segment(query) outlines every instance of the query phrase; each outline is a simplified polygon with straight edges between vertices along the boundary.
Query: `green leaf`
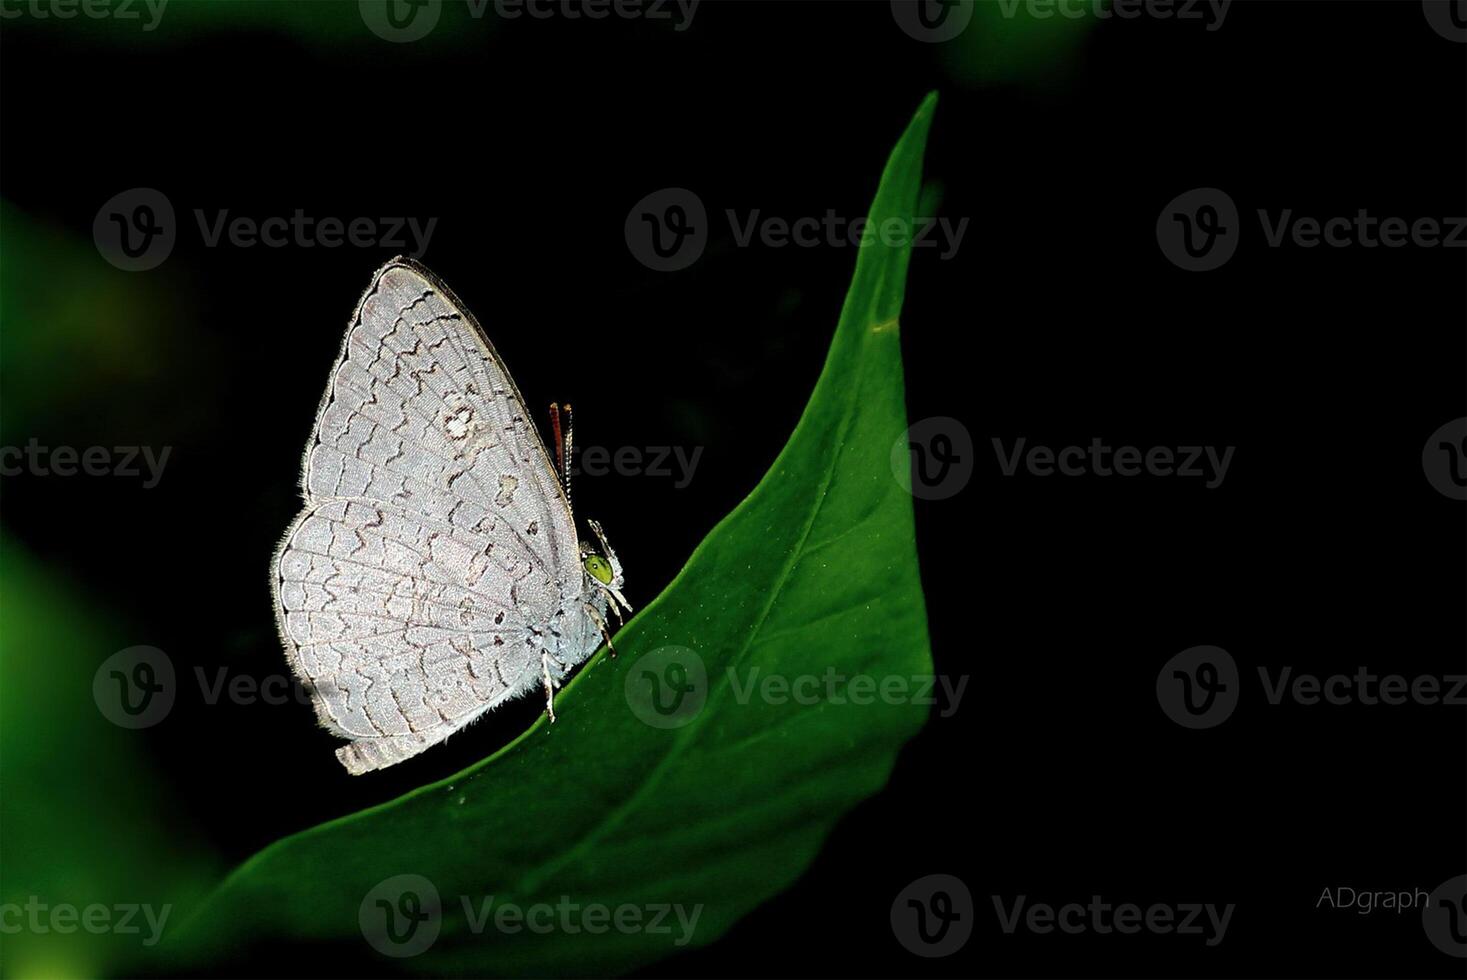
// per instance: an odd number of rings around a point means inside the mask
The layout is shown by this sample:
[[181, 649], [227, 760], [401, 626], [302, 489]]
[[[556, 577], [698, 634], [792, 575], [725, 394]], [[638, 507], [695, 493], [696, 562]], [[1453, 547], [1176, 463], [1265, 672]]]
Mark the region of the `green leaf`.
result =
[[[898, 328], [910, 247], [876, 233], [884, 222], [913, 220], [935, 93], [923, 102], [887, 163], [825, 368], [791, 439], [755, 491], [706, 537], [675, 581], [617, 636], [618, 659], [599, 653], [557, 699], [558, 723], [541, 722], [494, 756], [443, 782], [282, 840], [257, 855], [230, 876], [184, 932], [182, 960], [196, 965], [252, 942], [279, 940], [364, 942], [359, 917], [371, 889], [395, 875], [419, 875], [431, 882], [443, 909], [432, 945], [401, 964], [412, 972], [582, 975], [626, 971], [719, 937], [740, 917], [799, 878], [841, 815], [886, 783], [899, 749], [925, 722], [926, 706], [875, 694], [883, 679], [930, 676], [932, 670], [915, 548], [911, 498], [892, 473], [890, 457], [906, 426]], [[706, 670], [707, 688], [686, 696], [678, 727], [657, 727], [642, 697], [667, 673], [667, 646], [693, 650]], [[588, 906], [650, 908], [675, 905], [696, 922], [691, 931], [669, 914], [670, 934], [603, 922], [597, 933]], [[769, 677], [819, 679], [818, 699], [763, 696], [759, 686]], [[492, 915], [506, 903], [524, 910], [543, 904], [542, 932]], [[364, 910], [381, 922], [377, 892]], [[492, 895], [487, 924], [479, 915]]]

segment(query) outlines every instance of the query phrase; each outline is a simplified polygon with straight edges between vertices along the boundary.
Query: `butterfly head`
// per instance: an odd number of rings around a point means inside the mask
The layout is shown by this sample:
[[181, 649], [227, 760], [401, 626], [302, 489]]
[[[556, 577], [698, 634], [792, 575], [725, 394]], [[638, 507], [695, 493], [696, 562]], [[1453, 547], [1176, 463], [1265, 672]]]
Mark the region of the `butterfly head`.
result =
[[613, 607], [623, 608], [629, 613], [631, 608], [621, 593], [624, 582], [623, 569], [614, 550], [610, 546], [599, 522], [592, 520], [587, 522], [599, 544], [599, 552], [595, 545], [586, 541], [579, 543], [583, 568], [596, 587], [608, 592], [613, 602]]
[[615, 576], [610, 563], [601, 556], [593, 552], [586, 552], [589, 547], [588, 543], [582, 542], [583, 564], [586, 571], [597, 581], [608, 586], [612, 584]]

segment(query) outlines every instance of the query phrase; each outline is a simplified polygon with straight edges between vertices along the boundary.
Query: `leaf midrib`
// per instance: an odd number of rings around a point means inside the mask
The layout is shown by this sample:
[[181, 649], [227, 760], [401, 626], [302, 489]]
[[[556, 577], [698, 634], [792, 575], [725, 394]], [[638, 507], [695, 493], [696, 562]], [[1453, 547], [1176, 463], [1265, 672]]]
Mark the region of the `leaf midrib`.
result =
[[[521, 878], [519, 888], [521, 895], [533, 891], [547, 878], [579, 857], [625, 819], [656, 786], [668, 769], [695, 739], [700, 725], [695, 724], [680, 732], [670, 748], [640, 782], [636, 790], [610, 812], [607, 817], [549, 863]], [[850, 423], [854, 415], [855, 399], [853, 394], [845, 397], [833, 450], [818, 485], [814, 503], [796, 544], [783, 566], [775, 586], [748, 633], [747, 638], [731, 659], [730, 666], [737, 666], [756, 642], [770, 612], [780, 597], [794, 568], [803, 556], [805, 545], [824, 504]], [[722, 680], [712, 687], [705, 708], [713, 708], [729, 688], [726, 671]], [[798, 441], [806, 420], [802, 418], [788, 442], [792, 446]], [[839, 342], [841, 329], [838, 324], [835, 341]]]

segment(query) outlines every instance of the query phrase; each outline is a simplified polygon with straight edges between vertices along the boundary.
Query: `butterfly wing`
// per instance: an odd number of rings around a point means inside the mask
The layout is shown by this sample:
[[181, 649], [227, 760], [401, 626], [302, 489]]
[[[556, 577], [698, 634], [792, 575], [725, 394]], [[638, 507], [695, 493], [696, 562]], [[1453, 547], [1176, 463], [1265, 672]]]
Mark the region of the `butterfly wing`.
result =
[[274, 574], [277, 615], [293, 668], [311, 693], [322, 724], [354, 742], [337, 753], [353, 773], [389, 765], [440, 741], [490, 707], [534, 684], [544, 631], [566, 605], [567, 583], [581, 583], [575, 526], [543, 444], [528, 418], [519, 392], [477, 324], [450, 292], [420, 265], [396, 259], [378, 272], [352, 320], [306, 453], [303, 477], [306, 506], [277, 553]]

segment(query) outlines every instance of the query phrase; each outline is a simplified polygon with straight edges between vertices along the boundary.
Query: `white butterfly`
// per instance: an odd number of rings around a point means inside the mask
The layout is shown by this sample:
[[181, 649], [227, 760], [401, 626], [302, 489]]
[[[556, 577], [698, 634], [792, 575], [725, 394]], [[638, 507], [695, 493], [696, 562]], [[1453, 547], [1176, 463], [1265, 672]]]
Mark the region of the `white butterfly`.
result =
[[398, 763], [441, 741], [501, 702], [543, 685], [552, 722], [554, 688], [610, 636], [605, 613], [627, 611], [621, 566], [597, 522], [589, 521], [602, 553], [578, 538], [569, 494], [570, 417], [562, 439], [558, 408], [551, 406], [560, 466], [559, 476], [511, 378], [478, 324], [452, 293], [421, 265], [399, 257], [380, 269], [357, 307], [319, 411], [303, 464], [304, 509], [287, 532], [271, 568], [277, 618], [291, 667], [311, 694], [321, 724], [351, 741], [335, 754], [353, 775]]

